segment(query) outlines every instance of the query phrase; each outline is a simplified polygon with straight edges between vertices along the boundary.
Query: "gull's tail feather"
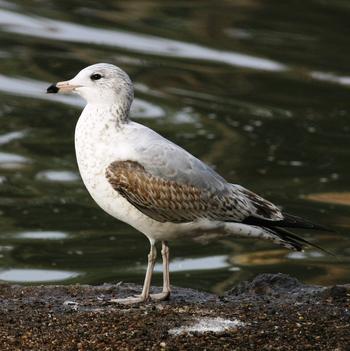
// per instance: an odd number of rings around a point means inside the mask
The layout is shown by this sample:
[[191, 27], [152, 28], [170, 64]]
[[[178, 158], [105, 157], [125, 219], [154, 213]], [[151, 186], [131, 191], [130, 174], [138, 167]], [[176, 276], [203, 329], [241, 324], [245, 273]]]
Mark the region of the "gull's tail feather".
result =
[[333, 230], [324, 226], [314, 223], [304, 218], [286, 213], [283, 213], [284, 218], [282, 227], [298, 228], [309, 229], [334, 232], [333, 231]]
[[281, 227], [307, 229], [325, 231], [333, 232], [333, 230], [318, 224], [316, 224], [306, 219], [286, 213], [282, 213], [284, 218], [282, 220], [274, 221], [266, 219], [255, 217], [248, 217], [242, 222], [250, 225], [255, 225], [273, 229], [277, 227]]
[[305, 246], [308, 246], [313, 247], [329, 255], [334, 256], [335, 256], [333, 253], [321, 247], [316, 244], [312, 243], [301, 237], [300, 237], [293, 233], [283, 228], [275, 227], [273, 228], [266, 228], [266, 230], [270, 231], [274, 234], [278, 236], [282, 240], [281, 244], [286, 243], [290, 245], [294, 250], [298, 251], [302, 251]]
[[293, 228], [325, 231], [334, 232], [334, 230], [328, 228], [318, 224], [316, 224], [306, 219], [286, 213], [282, 213], [284, 219], [276, 221], [255, 217], [248, 217], [242, 222], [249, 225], [258, 226], [263, 228], [273, 234], [277, 236], [280, 240], [279, 244], [297, 251], [302, 251], [305, 246], [315, 247], [319, 250], [324, 252], [332, 256], [336, 256], [334, 254], [326, 250], [319, 246], [308, 241], [284, 228]]
[[306, 247], [313, 247], [331, 256], [335, 256], [333, 253], [289, 231], [284, 228], [276, 227], [271, 227], [252, 225], [246, 225], [248, 224], [229, 222], [231, 223], [225, 223], [224, 228], [224, 233], [226, 234], [249, 238], [252, 238], [271, 241], [276, 244], [291, 250], [298, 251], [302, 251]]
[[250, 225], [239, 223], [234, 223], [225, 223], [224, 227], [224, 231], [226, 234], [249, 238], [252, 238], [271, 241], [276, 244], [291, 250], [298, 251], [302, 251], [305, 246], [310, 246], [314, 247], [331, 255], [333, 254], [325, 250], [317, 245], [310, 242], [290, 232], [285, 229], [277, 227], [271, 228], [261, 226]]

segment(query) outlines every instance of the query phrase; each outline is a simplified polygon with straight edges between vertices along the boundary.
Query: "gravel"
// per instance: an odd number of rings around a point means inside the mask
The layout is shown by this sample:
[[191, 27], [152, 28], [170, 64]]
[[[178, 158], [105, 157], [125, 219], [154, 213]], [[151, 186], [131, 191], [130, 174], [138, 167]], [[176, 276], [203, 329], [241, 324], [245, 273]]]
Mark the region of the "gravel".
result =
[[257, 276], [252, 282], [244, 282], [233, 288], [222, 297], [189, 289], [173, 288], [173, 295], [169, 301], [161, 302], [150, 302], [133, 306], [118, 305], [110, 302], [111, 298], [122, 297], [141, 292], [141, 287], [131, 284], [125, 284], [94, 286], [81, 285], [63, 286], [25, 286], [0, 284], [0, 350], [143, 350], [273, 350], [325, 350], [341, 351], [350, 350], [350, 285], [323, 287], [305, 285], [293, 278], [280, 274], [265, 274]]

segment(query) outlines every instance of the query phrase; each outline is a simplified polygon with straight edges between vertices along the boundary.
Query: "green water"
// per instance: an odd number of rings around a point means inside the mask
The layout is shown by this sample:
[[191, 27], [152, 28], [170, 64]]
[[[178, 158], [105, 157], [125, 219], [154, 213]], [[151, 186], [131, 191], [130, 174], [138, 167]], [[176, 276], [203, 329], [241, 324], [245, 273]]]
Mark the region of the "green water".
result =
[[[85, 66], [98, 62], [112, 62], [128, 72], [135, 83], [136, 97], [132, 115], [134, 119], [154, 129], [212, 165], [229, 181], [239, 183], [279, 204], [286, 210], [332, 227], [337, 233], [304, 233], [305, 237], [337, 254], [337, 259], [311, 249], [302, 254], [292, 253], [268, 243], [237, 239], [220, 241], [203, 245], [189, 241], [171, 243], [172, 284], [221, 292], [237, 282], [263, 272], [285, 272], [311, 283], [327, 284], [349, 282], [349, 264], [350, 206], [309, 201], [310, 194], [342, 193], [350, 190], [350, 60], [349, 29], [350, 5], [348, 1], [266, 1], [259, 0], [215, 1], [12, 1], [0, 0], [0, 279], [25, 283], [63, 283], [142, 282], [148, 249], [147, 239], [132, 228], [111, 218], [96, 206], [84, 188], [77, 170], [73, 141], [74, 127], [83, 105], [77, 97], [45, 95], [45, 90], [49, 83], [70, 78]], [[156, 266], [155, 284], [161, 282], [160, 266]]]

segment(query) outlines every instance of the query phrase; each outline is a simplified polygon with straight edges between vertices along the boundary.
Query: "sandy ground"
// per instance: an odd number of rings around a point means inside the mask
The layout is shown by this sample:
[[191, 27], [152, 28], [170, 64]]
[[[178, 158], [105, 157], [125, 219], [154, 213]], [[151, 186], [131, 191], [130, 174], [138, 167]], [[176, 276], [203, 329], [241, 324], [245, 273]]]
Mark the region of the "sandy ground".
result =
[[0, 284], [0, 350], [167, 350], [328, 350], [350, 350], [350, 285], [329, 287], [305, 286], [293, 278], [281, 274], [275, 275], [264, 274], [257, 277], [252, 282], [244, 282], [221, 297], [189, 289], [175, 288], [170, 301], [158, 303], [151, 302], [131, 307], [114, 304], [109, 302], [111, 298], [128, 296], [139, 292], [141, 287], [131, 284], [92, 286], [32, 286], [28, 287]]

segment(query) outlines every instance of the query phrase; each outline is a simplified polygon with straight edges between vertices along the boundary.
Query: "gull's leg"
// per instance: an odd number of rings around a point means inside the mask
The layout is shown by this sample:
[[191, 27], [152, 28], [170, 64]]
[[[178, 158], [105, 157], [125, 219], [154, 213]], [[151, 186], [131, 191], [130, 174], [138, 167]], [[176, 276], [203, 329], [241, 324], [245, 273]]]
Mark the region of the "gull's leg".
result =
[[131, 297], [118, 299], [112, 299], [111, 302], [119, 303], [124, 304], [130, 304], [143, 302], [149, 299], [150, 295], [150, 293], [149, 295], [151, 283], [152, 275], [156, 259], [157, 254], [154, 240], [150, 240], [151, 248], [150, 246], [150, 251], [148, 255], [148, 264], [146, 273], [143, 287], [141, 295], [135, 297]]
[[169, 298], [171, 290], [170, 289], [170, 284], [169, 263], [169, 249], [167, 241], [162, 241], [162, 249], [161, 254], [162, 252], [163, 266], [163, 289], [161, 293], [155, 294], [151, 294], [150, 296], [152, 300], [166, 300]]

